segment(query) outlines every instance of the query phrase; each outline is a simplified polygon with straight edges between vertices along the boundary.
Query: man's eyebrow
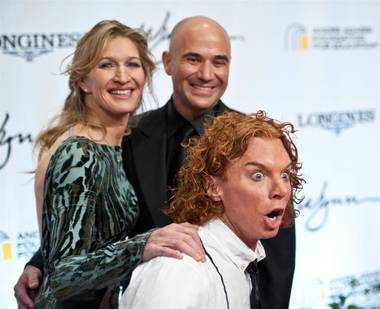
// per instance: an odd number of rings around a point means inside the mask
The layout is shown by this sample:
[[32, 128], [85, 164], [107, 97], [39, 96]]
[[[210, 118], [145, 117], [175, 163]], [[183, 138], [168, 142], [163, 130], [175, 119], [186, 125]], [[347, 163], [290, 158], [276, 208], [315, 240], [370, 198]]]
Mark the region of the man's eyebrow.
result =
[[184, 53], [183, 58], [190, 57], [194, 57], [201, 58], [201, 55], [197, 53], [193, 52], [189, 52], [185, 54]]
[[[255, 161], [250, 161], [245, 163], [245, 166], [256, 166], [262, 169], [266, 170], [268, 168], [265, 165], [259, 162]], [[292, 162], [291, 162], [282, 169], [284, 170], [288, 169], [292, 167]]]
[[214, 58], [214, 59], [219, 60], [224, 60], [228, 62], [230, 61], [230, 57], [226, 55], [216, 55]]
[[249, 161], [247, 162], [243, 165], [248, 166], [256, 166], [264, 169], [266, 168], [265, 165], [262, 164], [256, 161]]
[[[228, 62], [230, 61], [230, 57], [226, 55], [220, 54], [222, 55], [215, 55], [212, 59], [221, 61], [220, 60]], [[183, 58], [192, 57], [199, 59], [203, 58], [202, 57], [200, 54], [193, 52], [188, 52], [182, 56]]]

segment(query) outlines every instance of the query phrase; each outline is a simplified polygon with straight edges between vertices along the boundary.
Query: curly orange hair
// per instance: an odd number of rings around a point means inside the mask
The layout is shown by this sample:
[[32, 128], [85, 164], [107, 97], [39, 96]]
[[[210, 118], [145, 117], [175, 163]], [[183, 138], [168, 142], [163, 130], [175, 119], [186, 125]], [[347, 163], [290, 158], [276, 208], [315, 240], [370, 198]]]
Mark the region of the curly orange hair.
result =
[[264, 111], [260, 111], [254, 114], [245, 114], [234, 112], [230, 112], [215, 118], [212, 123], [205, 130], [204, 134], [198, 138], [192, 138], [187, 146], [187, 159], [184, 165], [178, 173], [178, 188], [173, 190], [173, 197], [169, 206], [164, 212], [175, 222], [188, 222], [199, 225], [213, 218], [221, 215], [224, 211], [221, 201], [214, 201], [207, 193], [209, 183], [208, 176], [217, 176], [224, 177], [230, 162], [243, 156], [247, 149], [250, 139], [254, 137], [279, 138], [282, 142], [291, 160], [291, 170], [290, 179], [292, 194], [284, 215], [282, 226], [290, 226], [298, 214], [293, 205], [300, 202], [296, 195], [302, 189], [303, 179], [300, 174], [301, 165], [298, 161], [298, 152], [290, 136], [295, 131], [293, 126], [290, 122], [282, 123], [267, 117]]

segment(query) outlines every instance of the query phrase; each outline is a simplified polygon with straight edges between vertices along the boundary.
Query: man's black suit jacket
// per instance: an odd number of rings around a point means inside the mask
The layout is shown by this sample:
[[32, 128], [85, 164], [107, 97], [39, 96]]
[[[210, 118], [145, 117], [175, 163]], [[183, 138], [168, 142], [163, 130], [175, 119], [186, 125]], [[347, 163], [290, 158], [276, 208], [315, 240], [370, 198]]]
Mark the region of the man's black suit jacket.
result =
[[[161, 227], [172, 222], [161, 210], [166, 205], [167, 199], [166, 159], [167, 143], [167, 104], [156, 110], [148, 112], [141, 119], [136, 127], [132, 129], [132, 134], [123, 140], [124, 165], [128, 178], [135, 190], [140, 204], [140, 215], [132, 235], [144, 232], [154, 227]], [[267, 255], [265, 259], [259, 263], [261, 309], [288, 309], [295, 263], [295, 226], [280, 230], [278, 236], [272, 239], [262, 241]], [[227, 106], [220, 102], [219, 108], [216, 112], [217, 115], [230, 110]]]

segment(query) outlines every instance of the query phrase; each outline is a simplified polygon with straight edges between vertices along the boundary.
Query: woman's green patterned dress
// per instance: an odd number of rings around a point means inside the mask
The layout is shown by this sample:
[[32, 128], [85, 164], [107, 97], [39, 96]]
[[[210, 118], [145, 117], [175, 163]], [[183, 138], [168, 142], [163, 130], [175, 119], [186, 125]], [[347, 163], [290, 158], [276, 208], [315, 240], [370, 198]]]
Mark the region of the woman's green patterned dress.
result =
[[125, 240], [126, 236], [137, 220], [139, 212], [136, 195], [124, 172], [122, 165], [121, 147], [98, 144], [84, 137], [73, 136], [63, 142], [52, 157], [46, 172], [44, 187], [44, 200], [42, 222], [42, 252], [44, 260], [44, 279], [36, 303], [37, 308], [98, 308], [101, 302], [112, 308], [117, 306], [117, 292], [121, 281], [126, 279], [135, 266], [141, 262], [144, 246], [150, 232]]

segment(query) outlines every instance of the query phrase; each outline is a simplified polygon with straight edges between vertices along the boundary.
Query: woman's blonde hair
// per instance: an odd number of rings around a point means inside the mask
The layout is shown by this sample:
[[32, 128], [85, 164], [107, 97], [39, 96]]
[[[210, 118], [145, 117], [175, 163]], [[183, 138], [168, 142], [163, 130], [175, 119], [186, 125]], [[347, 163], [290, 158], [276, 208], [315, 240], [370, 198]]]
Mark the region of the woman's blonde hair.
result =
[[209, 176], [215, 176], [224, 177], [229, 164], [233, 161], [243, 156], [247, 149], [250, 139], [254, 137], [279, 138], [284, 146], [291, 160], [290, 182], [292, 190], [291, 197], [284, 214], [282, 226], [287, 226], [292, 224], [298, 212], [293, 205], [300, 201], [295, 194], [302, 189], [303, 180], [300, 175], [301, 165], [298, 161], [297, 149], [289, 135], [295, 132], [292, 123], [281, 123], [265, 116], [265, 112], [260, 111], [255, 114], [246, 114], [231, 112], [215, 118], [212, 124], [206, 128], [204, 133], [198, 138], [192, 138], [187, 147], [187, 160], [178, 175], [179, 186], [175, 190], [170, 205], [165, 211], [175, 223], [188, 222], [199, 225], [213, 218], [221, 215], [224, 211], [221, 201], [214, 201], [207, 193], [210, 184]]
[[71, 127], [78, 123], [96, 127], [105, 130], [98, 124], [91, 123], [88, 118], [86, 106], [84, 100], [84, 92], [79, 86], [79, 82], [94, 68], [100, 59], [104, 48], [109, 40], [118, 37], [124, 37], [130, 39], [137, 47], [145, 75], [145, 79], [150, 89], [152, 89], [152, 77], [155, 66], [148, 48], [147, 35], [142, 30], [129, 27], [115, 20], [105, 20], [98, 23], [78, 41], [71, 63], [64, 72], [69, 75], [69, 93], [65, 101], [63, 109], [61, 113], [53, 119], [50, 126], [39, 134], [36, 140], [35, 145], [40, 148], [39, 159], [43, 152], [51, 147], [58, 137]]

